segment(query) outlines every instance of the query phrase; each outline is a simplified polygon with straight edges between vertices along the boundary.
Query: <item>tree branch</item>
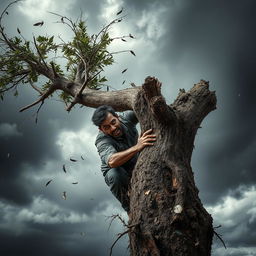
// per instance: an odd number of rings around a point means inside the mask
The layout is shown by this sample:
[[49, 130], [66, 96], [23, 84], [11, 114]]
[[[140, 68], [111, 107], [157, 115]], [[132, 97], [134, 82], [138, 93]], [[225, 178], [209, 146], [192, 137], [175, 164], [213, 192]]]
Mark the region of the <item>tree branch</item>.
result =
[[[18, 80], [13, 82], [12, 86], [9, 87], [5, 89], [1, 90], [0, 89], [0, 93], [2, 93], [8, 91], [14, 87], [17, 86], [18, 83], [22, 81], [22, 80], [26, 78], [26, 76], [30, 73], [28, 72], [22, 72], [16, 75], [18, 76], [24, 74], [24, 76], [23, 76], [19, 79]], [[15, 78], [15, 75], [12, 77]]]
[[169, 107], [166, 103], [166, 102], [161, 93], [161, 83], [154, 77], [147, 77], [142, 87], [146, 97], [149, 105], [150, 105], [151, 110], [156, 119], [161, 123], [165, 124], [169, 124], [173, 122], [176, 118], [175, 114], [171, 107]]
[[38, 53], [40, 58], [43, 62], [46, 68], [49, 70], [49, 68], [44, 59], [37, 45], [35, 37], [33, 35], [33, 40]]
[[30, 104], [26, 106], [19, 110], [21, 111], [18, 112], [23, 112], [23, 111], [28, 109], [36, 105], [41, 102], [42, 102], [43, 105], [44, 100], [54, 92], [57, 88], [55, 88], [54, 83], [39, 99], [31, 104]]
[[222, 243], [225, 249], [227, 249], [227, 248], [224, 241], [223, 240], [219, 234], [214, 230], [213, 233], [214, 231], [214, 233]]
[[31, 82], [29, 82], [32, 88], [38, 92], [39, 92], [40, 95], [43, 95], [43, 91], [41, 90], [30, 81]]
[[117, 238], [112, 245], [110, 249], [110, 254], [108, 255], [112, 256], [112, 252], [115, 245], [121, 237], [128, 233], [129, 233], [130, 230], [129, 229], [123, 232], [124, 233], [119, 233]]
[[194, 126], [198, 127], [206, 115], [210, 112], [216, 109], [216, 101], [217, 103], [215, 92], [209, 91], [209, 82], [202, 80], [196, 84], [187, 92], [183, 89], [181, 90], [177, 98], [171, 106], [179, 112], [180, 117], [182, 117], [185, 122]]

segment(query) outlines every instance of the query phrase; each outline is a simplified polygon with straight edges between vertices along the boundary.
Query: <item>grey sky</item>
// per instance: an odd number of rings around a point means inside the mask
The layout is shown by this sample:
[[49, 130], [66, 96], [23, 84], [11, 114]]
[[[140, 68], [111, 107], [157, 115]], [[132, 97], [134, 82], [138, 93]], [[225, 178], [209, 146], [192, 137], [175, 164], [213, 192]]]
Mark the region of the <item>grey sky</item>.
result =
[[[192, 162], [196, 183], [200, 191], [200, 197], [214, 219], [215, 225], [222, 225], [218, 232], [222, 234], [229, 249], [223, 249], [221, 243], [215, 239], [213, 246], [213, 256], [233, 255], [256, 256], [255, 232], [256, 214], [255, 198], [256, 194], [256, 174], [255, 170], [256, 140], [255, 65], [255, 18], [256, 4], [254, 0], [237, 1], [182, 0], [138, 1], [111, 0], [101, 1], [72, 1], [26, 0], [13, 7], [5, 21], [6, 27], [11, 34], [15, 33], [17, 26], [28, 38], [33, 34], [54, 33], [68, 39], [72, 35], [68, 29], [55, 23], [56, 18], [46, 11], [57, 12], [76, 19], [82, 9], [90, 32], [94, 33], [115, 16], [116, 12], [123, 7], [127, 18], [110, 32], [119, 35], [132, 33], [137, 38], [126, 43], [120, 41], [114, 44], [114, 49], [133, 49], [137, 57], [127, 54], [117, 55], [115, 64], [106, 70], [110, 85], [117, 89], [128, 87], [130, 82], [141, 85], [147, 75], [156, 76], [163, 84], [162, 92], [170, 104], [176, 97], [180, 87], [188, 90], [201, 79], [210, 80], [210, 90], [215, 90], [217, 95], [217, 110], [209, 114], [203, 122], [197, 134]], [[39, 114], [39, 122], [35, 124], [36, 107], [19, 114], [18, 109], [36, 100], [37, 95], [26, 89], [20, 90], [20, 95], [16, 99], [10, 92], [0, 104], [0, 239], [5, 242], [0, 249], [1, 255], [102, 255], [106, 255], [117, 234], [123, 231], [123, 226], [116, 221], [108, 232], [109, 221], [105, 217], [119, 212], [127, 219], [126, 215], [107, 187], [100, 171], [100, 162], [93, 142], [98, 130], [91, 123], [92, 109], [75, 107], [69, 115], [65, 110], [65, 106], [53, 99], [47, 100]], [[128, 255], [127, 246], [127, 238], [123, 238], [114, 250], [114, 255]], [[44, 19], [45, 25], [41, 28], [33, 28], [33, 23]], [[11, 1], [2, 1], [0, 5], [1, 10]], [[63, 191], [67, 191], [67, 200], [62, 199]], [[69, 157], [76, 158], [78, 162], [70, 162]], [[66, 167], [67, 173], [62, 170], [63, 163]], [[51, 183], [45, 188], [46, 182], [52, 179]], [[128, 68], [127, 72], [120, 74], [124, 68]]]

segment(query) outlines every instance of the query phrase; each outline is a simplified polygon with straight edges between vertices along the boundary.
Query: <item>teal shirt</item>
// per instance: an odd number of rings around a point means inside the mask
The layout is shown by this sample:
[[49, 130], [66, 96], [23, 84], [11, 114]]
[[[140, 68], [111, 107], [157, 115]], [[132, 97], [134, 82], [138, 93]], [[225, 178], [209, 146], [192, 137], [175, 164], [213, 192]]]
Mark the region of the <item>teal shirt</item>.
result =
[[[109, 158], [115, 153], [123, 151], [133, 146], [137, 143], [138, 133], [136, 128], [136, 124], [138, 123], [137, 117], [135, 116], [134, 112], [130, 111], [125, 111], [122, 116], [119, 116], [123, 133], [122, 137], [114, 137], [107, 135], [100, 131], [99, 132], [96, 138], [95, 144], [101, 159], [101, 170], [105, 176], [109, 169], [112, 169], [108, 165]], [[133, 169], [136, 163], [139, 154], [137, 154], [124, 164], [121, 166], [129, 172]]]

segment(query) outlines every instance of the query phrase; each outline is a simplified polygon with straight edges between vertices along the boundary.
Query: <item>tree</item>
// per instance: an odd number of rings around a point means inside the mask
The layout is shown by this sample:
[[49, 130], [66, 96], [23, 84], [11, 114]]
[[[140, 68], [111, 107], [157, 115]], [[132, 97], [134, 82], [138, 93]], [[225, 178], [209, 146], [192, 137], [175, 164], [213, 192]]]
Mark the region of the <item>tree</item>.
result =
[[[195, 136], [200, 125], [205, 116], [216, 108], [216, 98], [215, 93], [209, 90], [209, 83], [203, 80], [196, 84], [187, 92], [182, 89], [173, 104], [167, 105], [165, 100], [161, 93], [161, 84], [155, 77], [147, 77], [143, 85], [118, 91], [100, 90], [107, 80], [101, 73], [105, 67], [113, 63], [113, 54], [118, 52], [108, 52], [108, 45], [114, 40], [122, 40], [126, 37], [134, 38], [131, 34], [121, 37], [111, 38], [108, 32], [110, 27], [116, 23], [120, 22], [122, 18], [115, 19], [106, 26], [97, 34], [89, 36], [84, 22], [81, 18], [77, 23], [64, 16], [56, 14], [60, 22], [68, 26], [74, 34], [72, 41], [68, 42], [54, 43], [54, 37], [43, 36], [33, 37], [33, 42], [27, 41], [22, 35], [21, 30], [17, 28], [18, 35], [11, 38], [6, 33], [2, 23], [3, 16], [8, 14], [7, 10], [15, 1], [7, 6], [0, 18], [0, 41], [2, 52], [0, 59], [0, 94], [2, 99], [7, 91], [14, 90], [17, 96], [19, 87], [27, 83], [39, 93], [39, 98], [33, 103], [21, 109], [23, 111], [40, 103], [38, 111], [47, 98], [57, 91], [61, 92], [60, 97], [65, 103], [69, 112], [76, 103], [95, 108], [104, 104], [110, 105], [117, 111], [133, 110], [138, 118], [142, 131], [152, 128], [157, 136], [157, 141], [154, 147], [147, 147], [141, 153], [133, 173], [130, 191], [130, 209], [128, 231], [130, 239], [131, 255], [164, 255], [181, 256], [190, 255], [201, 256], [210, 255], [213, 234], [212, 219], [203, 206], [198, 196], [198, 190], [195, 185], [193, 173], [190, 163], [193, 149]], [[55, 62], [56, 56], [60, 50], [66, 61], [66, 72]], [[40, 87], [35, 85], [40, 76], [47, 78], [47, 82]], [[41, 26], [44, 22], [38, 22], [33, 26]], [[127, 50], [131, 54], [135, 55], [133, 51]]]

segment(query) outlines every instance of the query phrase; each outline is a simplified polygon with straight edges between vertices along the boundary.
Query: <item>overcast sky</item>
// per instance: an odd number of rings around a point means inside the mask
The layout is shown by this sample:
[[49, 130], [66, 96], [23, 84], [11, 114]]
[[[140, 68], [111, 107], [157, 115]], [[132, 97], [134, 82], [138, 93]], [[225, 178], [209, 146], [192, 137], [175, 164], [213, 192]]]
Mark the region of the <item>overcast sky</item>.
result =
[[[146, 76], [155, 76], [163, 83], [162, 91], [168, 103], [172, 103], [181, 88], [188, 90], [201, 79], [210, 80], [210, 89], [216, 91], [217, 99], [217, 109], [205, 118], [197, 135], [193, 154], [192, 165], [201, 200], [213, 217], [215, 226], [222, 225], [218, 230], [227, 245], [227, 249], [215, 238], [213, 244], [212, 256], [232, 255], [241, 256], [256, 256], [256, 124], [256, 100], [255, 51], [256, 39], [255, 26], [256, 2], [252, 0], [191, 0], [129, 0], [93, 0], [24, 0], [11, 8], [3, 20], [7, 31], [14, 36], [17, 26], [28, 39], [34, 34], [60, 35], [67, 41], [72, 33], [61, 24], [54, 23], [58, 19], [47, 11], [51, 11], [76, 19], [82, 11], [87, 22], [89, 33], [96, 33], [104, 25], [116, 17], [116, 13], [123, 7], [127, 18], [111, 30], [112, 35], [127, 35], [131, 33], [137, 38], [126, 42], [118, 41], [113, 44], [112, 49], [133, 49], [137, 57], [127, 54], [117, 55], [115, 64], [105, 71], [110, 85], [116, 89], [129, 87], [129, 83], [142, 84]], [[110, 247], [118, 234], [124, 230], [121, 224], [116, 221], [108, 230], [109, 221], [106, 217], [118, 213], [127, 218], [119, 203], [112, 195], [104, 181], [100, 169], [100, 163], [94, 143], [97, 131], [90, 121], [93, 109], [76, 107], [68, 115], [63, 104], [51, 97], [39, 112], [39, 122], [35, 124], [36, 107], [20, 114], [19, 109], [35, 100], [37, 95], [28, 88], [24, 88], [19, 91], [19, 95], [16, 99], [11, 91], [0, 104], [0, 255], [16, 256], [45, 256], [108, 255]], [[113, 255], [128, 255], [128, 239], [124, 238], [116, 245]], [[43, 27], [34, 27], [33, 23], [44, 20]], [[4, 0], [0, 4], [2, 11], [10, 1]], [[67, 198], [63, 201], [62, 194], [65, 190]], [[79, 160], [71, 163], [70, 157]], [[121, 73], [124, 68], [128, 68], [127, 72]], [[45, 183], [52, 180], [46, 188]], [[62, 170], [64, 163], [67, 171]]]

